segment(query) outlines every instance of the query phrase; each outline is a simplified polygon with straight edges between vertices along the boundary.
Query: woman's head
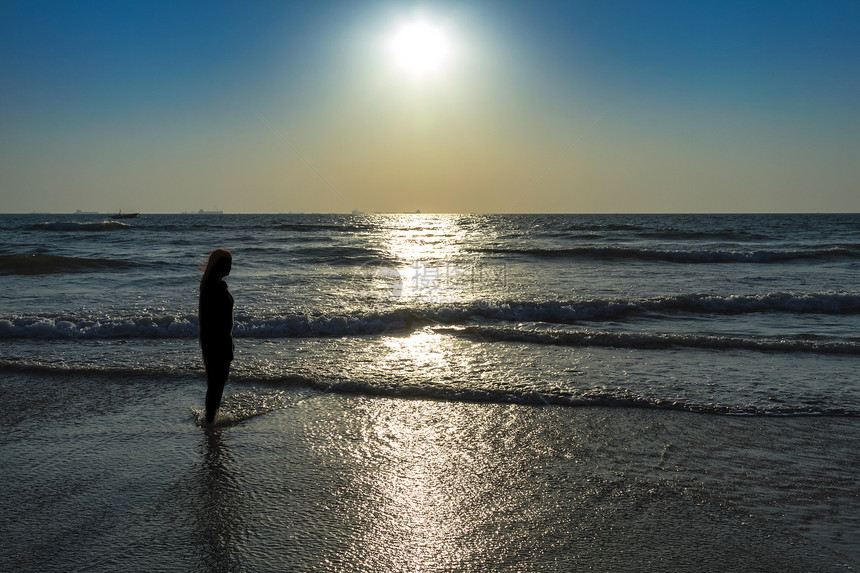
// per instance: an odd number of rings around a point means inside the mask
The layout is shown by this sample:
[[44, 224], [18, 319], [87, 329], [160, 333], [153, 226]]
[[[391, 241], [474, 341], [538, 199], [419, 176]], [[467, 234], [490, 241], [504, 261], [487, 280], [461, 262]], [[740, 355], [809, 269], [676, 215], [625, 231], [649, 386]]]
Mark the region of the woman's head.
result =
[[210, 254], [207, 261], [201, 281], [201, 285], [211, 280], [218, 281], [229, 274], [232, 266], [232, 256], [229, 250], [223, 249], [215, 249]]

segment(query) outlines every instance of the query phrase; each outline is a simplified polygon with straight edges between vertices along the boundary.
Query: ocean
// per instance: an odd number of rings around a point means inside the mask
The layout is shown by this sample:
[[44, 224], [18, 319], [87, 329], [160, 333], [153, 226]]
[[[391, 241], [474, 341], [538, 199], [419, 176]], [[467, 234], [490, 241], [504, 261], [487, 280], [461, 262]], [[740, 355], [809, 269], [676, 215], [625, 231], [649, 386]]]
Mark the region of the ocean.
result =
[[[113, 571], [120, 568], [171, 571], [854, 571], [860, 566], [860, 215], [444, 215], [422, 214], [145, 215], [121, 221], [98, 215], [0, 215], [0, 515], [3, 523], [0, 571]], [[227, 282], [235, 300], [235, 359], [215, 428], [201, 426], [205, 380], [197, 337], [197, 301], [202, 264], [213, 248], [229, 248], [235, 260]]]

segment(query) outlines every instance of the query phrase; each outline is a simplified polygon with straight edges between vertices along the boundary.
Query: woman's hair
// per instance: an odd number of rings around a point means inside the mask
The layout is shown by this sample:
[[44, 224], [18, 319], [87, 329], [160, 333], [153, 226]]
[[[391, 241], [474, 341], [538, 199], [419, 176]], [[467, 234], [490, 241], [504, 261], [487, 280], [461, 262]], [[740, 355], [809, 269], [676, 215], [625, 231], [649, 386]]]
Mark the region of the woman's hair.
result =
[[229, 250], [223, 249], [215, 249], [210, 253], [206, 264], [203, 268], [203, 275], [200, 282], [201, 288], [208, 281], [212, 272], [218, 265], [222, 261], [226, 259], [227, 262], [232, 263], [232, 256]]

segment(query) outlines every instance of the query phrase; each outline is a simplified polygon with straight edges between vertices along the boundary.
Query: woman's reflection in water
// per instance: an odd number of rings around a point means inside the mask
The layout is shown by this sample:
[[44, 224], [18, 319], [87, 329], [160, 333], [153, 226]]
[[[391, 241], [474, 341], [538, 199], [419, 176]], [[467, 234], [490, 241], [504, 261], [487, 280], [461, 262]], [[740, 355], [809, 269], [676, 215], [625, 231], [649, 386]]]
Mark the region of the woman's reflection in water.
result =
[[220, 430], [210, 430], [205, 432], [205, 437], [201, 447], [203, 458], [202, 464], [198, 466], [194, 482], [196, 490], [191, 509], [194, 513], [195, 526], [202, 569], [208, 571], [235, 571], [241, 569], [240, 548], [241, 540], [244, 534], [243, 513], [243, 501], [237, 478], [236, 463], [224, 439]]

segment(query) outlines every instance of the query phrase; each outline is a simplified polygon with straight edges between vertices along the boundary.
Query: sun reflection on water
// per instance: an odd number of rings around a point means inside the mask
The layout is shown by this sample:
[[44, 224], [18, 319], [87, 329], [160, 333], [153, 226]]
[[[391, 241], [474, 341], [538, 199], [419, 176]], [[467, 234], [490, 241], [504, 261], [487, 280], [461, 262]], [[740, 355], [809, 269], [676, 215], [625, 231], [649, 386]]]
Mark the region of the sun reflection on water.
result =
[[430, 303], [457, 303], [472, 299], [475, 293], [475, 280], [481, 270], [477, 268], [475, 254], [464, 251], [464, 245], [475, 243], [466, 236], [473, 230], [468, 228], [462, 215], [430, 215], [408, 214], [385, 217], [381, 230], [381, 249], [387, 261], [392, 261], [391, 265], [377, 271], [377, 276], [394, 298], [406, 301], [420, 301]]
[[365, 556], [369, 564], [386, 569], [393, 566], [399, 571], [456, 570], [465, 562], [481, 562], [479, 555], [492, 555], [491, 537], [478, 535], [492, 520], [493, 503], [486, 503], [493, 486], [487, 478], [497, 461], [487, 450], [486, 443], [475, 438], [488, 429], [478, 420], [469, 418], [468, 408], [451, 408], [424, 401], [391, 403], [387, 401], [373, 401], [365, 405], [375, 410], [371, 416], [375, 423], [367, 428], [370, 443], [383, 446], [382, 464], [366, 478], [366, 486], [374, 503], [365, 510], [374, 517], [365, 523], [366, 529], [360, 544], [365, 549], [376, 548], [380, 553]]
[[[362, 515], [362, 533], [346, 554], [371, 570], [458, 570], [466, 563], [486, 563], [497, 551], [493, 536], [485, 533], [497, 518], [498, 503], [492, 500], [498, 475], [511, 469], [490, 444], [499, 436], [497, 408], [477, 410], [464, 405], [421, 400], [369, 400], [351, 414], [357, 420], [364, 420], [363, 427], [354, 429], [362, 437], [354, 455], [361, 466], [372, 460], [373, 469], [357, 476], [356, 491], [360, 493], [350, 511]], [[375, 269], [375, 287], [410, 305], [414, 314], [424, 307], [413, 302], [436, 304], [467, 303], [475, 298], [473, 279], [476, 254], [464, 251], [465, 245], [476, 244], [468, 235], [480, 231], [457, 215], [407, 215], [381, 217], [378, 244], [387, 266]], [[404, 380], [420, 386], [425, 393], [435, 387], [449, 390], [476, 376], [480, 377], [485, 365], [458, 338], [436, 332], [432, 325], [403, 336], [382, 336], [380, 349], [373, 360], [373, 373], [387, 377], [394, 384]], [[512, 516], [521, 514], [501, 499]], [[489, 414], [493, 415], [484, 420], [475, 418], [475, 413]], [[508, 480], [520, 479], [515, 473]]]
[[389, 352], [382, 359], [380, 366], [389, 368], [393, 371], [407, 371], [411, 372], [420, 371], [437, 379], [449, 379], [455, 374], [456, 364], [459, 360], [452, 354], [450, 344], [444, 344], [446, 338], [426, 330], [418, 331], [407, 337], [387, 337], [382, 341]]
[[[502, 419], [494, 412], [484, 420], [480, 418], [496, 408], [478, 410], [467, 405], [423, 400], [364, 400], [361, 414], [355, 413], [358, 419], [364, 419], [364, 455], [379, 461], [374, 470], [360, 477], [364, 500], [374, 500], [360, 511], [372, 517], [364, 521], [365, 530], [357, 551], [374, 570], [458, 570], [465, 562], [479, 562], [494, 554], [493, 539], [484, 532], [493, 520], [494, 503], [487, 503], [495, 487], [490, 477], [498, 472], [499, 459], [491, 443], [499, 436], [497, 424]], [[389, 372], [391, 377], [420, 377], [424, 388], [455, 385], [471, 368], [476, 359], [463, 350], [458, 339], [438, 334], [428, 327], [406, 336], [385, 337], [375, 368]], [[374, 547], [379, 551], [374, 556], [363, 553]]]
[[386, 226], [383, 245], [389, 255], [403, 262], [405, 268], [417, 262], [452, 260], [461, 252], [465, 231], [459, 224], [460, 217], [456, 215], [431, 215], [410, 214], [386, 217]]

